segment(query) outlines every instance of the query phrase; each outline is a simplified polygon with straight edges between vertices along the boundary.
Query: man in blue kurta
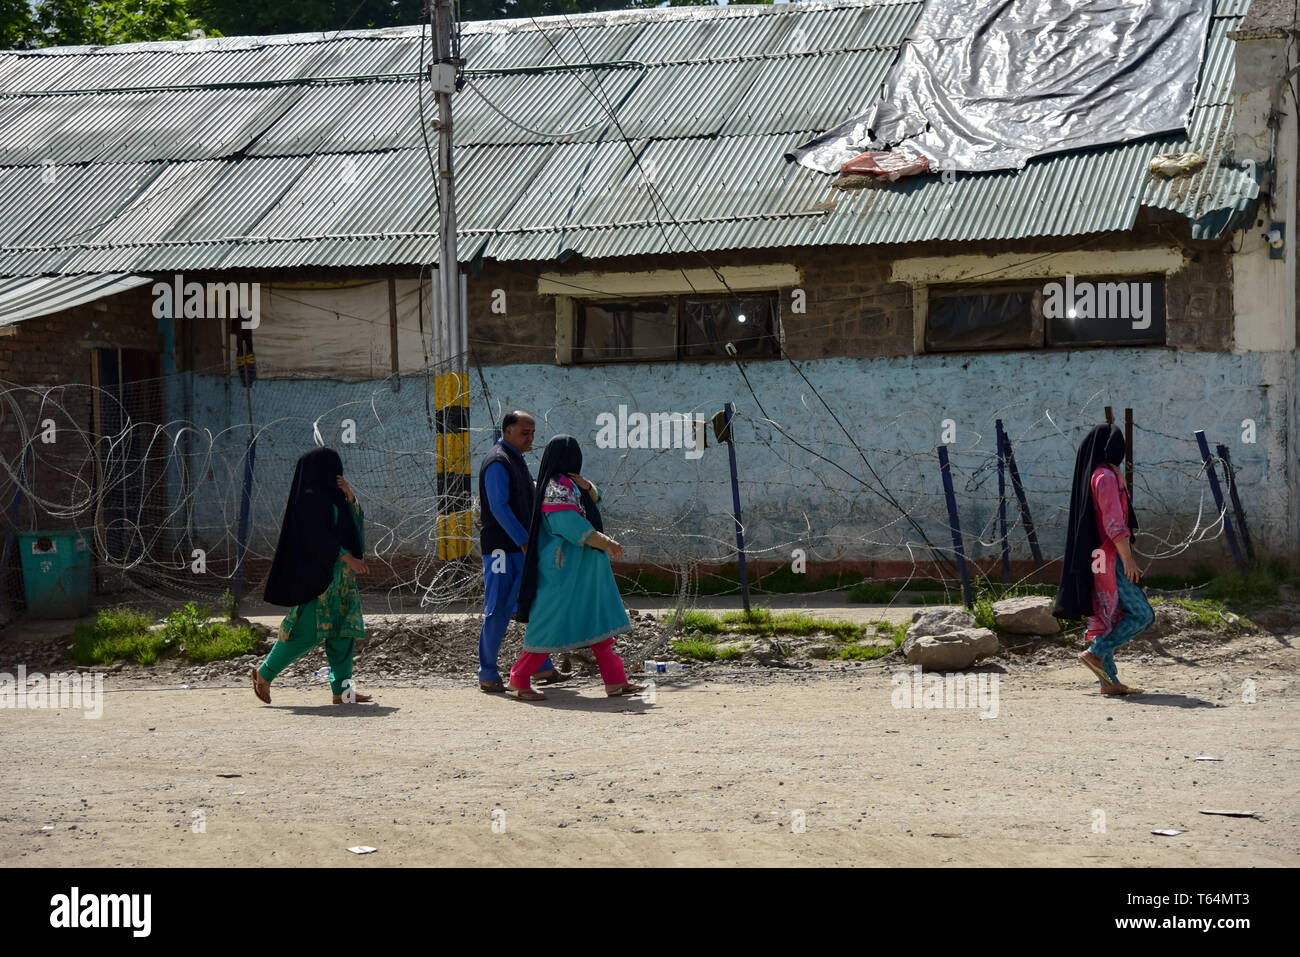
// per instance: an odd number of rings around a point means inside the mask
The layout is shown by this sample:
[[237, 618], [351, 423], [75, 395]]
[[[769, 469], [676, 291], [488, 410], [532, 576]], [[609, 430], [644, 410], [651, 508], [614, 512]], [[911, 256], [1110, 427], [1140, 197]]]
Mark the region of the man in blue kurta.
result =
[[[528, 525], [533, 509], [535, 485], [522, 453], [531, 450], [536, 428], [534, 418], [523, 411], [512, 411], [502, 421], [502, 438], [498, 439], [481, 463], [479, 478], [481, 525], [480, 545], [484, 566], [485, 601], [484, 618], [479, 641], [479, 685], [484, 693], [505, 692], [505, 685], [498, 669], [500, 647], [516, 604], [528, 541]], [[570, 679], [571, 675], [559, 672], [548, 657], [535, 676], [545, 685]]]

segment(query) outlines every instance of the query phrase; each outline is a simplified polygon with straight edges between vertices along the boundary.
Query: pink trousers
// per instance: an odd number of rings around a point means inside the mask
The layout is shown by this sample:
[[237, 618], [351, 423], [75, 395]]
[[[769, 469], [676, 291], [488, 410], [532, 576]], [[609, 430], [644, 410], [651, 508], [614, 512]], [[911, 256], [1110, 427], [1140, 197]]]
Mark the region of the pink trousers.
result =
[[[596, 658], [598, 667], [604, 683], [611, 686], [625, 684], [627, 679], [622, 659], [613, 652], [614, 639], [611, 638], [590, 647]], [[523, 652], [510, 670], [510, 684], [517, 688], [531, 689], [531, 676], [535, 674], [548, 657], [546, 653], [537, 653]]]

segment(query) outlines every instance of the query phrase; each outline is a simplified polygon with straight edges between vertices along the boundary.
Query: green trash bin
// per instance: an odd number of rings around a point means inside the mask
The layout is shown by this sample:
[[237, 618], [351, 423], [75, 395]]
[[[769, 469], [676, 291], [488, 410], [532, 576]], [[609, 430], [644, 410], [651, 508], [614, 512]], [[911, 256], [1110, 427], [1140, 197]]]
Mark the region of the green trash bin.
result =
[[25, 596], [29, 615], [41, 618], [74, 618], [86, 614], [91, 604], [91, 551], [85, 534], [79, 531], [38, 532], [19, 533], [19, 543]]

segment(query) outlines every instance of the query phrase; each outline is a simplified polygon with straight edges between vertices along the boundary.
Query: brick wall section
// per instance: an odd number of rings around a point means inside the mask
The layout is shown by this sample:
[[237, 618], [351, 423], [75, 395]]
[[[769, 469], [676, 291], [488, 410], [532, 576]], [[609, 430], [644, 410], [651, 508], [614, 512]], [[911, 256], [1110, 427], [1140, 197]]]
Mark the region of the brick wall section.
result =
[[1234, 343], [1232, 269], [1230, 256], [1222, 251], [1199, 250], [1194, 254], [1195, 258], [1185, 269], [1167, 279], [1165, 289], [1166, 327], [1166, 342], [1169, 347], [1190, 351], [1230, 351]]
[[[1029, 258], [1047, 252], [1144, 246], [1168, 247], [1176, 238], [1192, 260], [1185, 269], [1165, 280], [1167, 347], [1180, 350], [1228, 351], [1233, 344], [1232, 260], [1223, 245], [1192, 241], [1189, 230], [1168, 224], [1140, 226], [1135, 232], [1087, 238], [1044, 238], [1036, 240], [974, 244], [924, 243], [901, 247], [837, 247], [709, 254], [707, 262], [715, 266], [792, 263], [802, 271], [807, 300], [805, 314], [792, 314], [790, 289], [779, 290], [786, 350], [794, 358], [912, 356], [913, 297], [910, 285], [888, 282], [892, 259], [976, 252], [984, 254], [1020, 253]], [[634, 257], [605, 261], [573, 260], [565, 264], [486, 263], [482, 276], [469, 280], [469, 333], [478, 362], [488, 365], [555, 362], [555, 298], [537, 294], [537, 277], [542, 273], [573, 273], [595, 270], [626, 271], [706, 267], [699, 255]], [[508, 312], [505, 316], [490, 313], [492, 290], [506, 291]]]
[[[77, 429], [89, 433], [93, 425], [90, 388], [61, 389], [53, 393], [59, 405], [42, 404], [42, 391], [53, 386], [89, 385], [93, 380], [93, 348], [131, 348], [160, 353], [160, 339], [147, 286], [46, 317], [30, 319], [12, 326], [14, 333], [0, 337], [0, 380], [8, 384], [5, 388], [23, 387], [10, 395], [17, 395], [25, 427], [35, 434], [45, 418], [55, 420], [57, 441], [48, 445], [36, 440], [34, 486], [45, 500], [65, 506], [88, 495], [85, 483], [92, 482], [85, 436], [77, 436]], [[21, 450], [21, 431], [11, 402], [0, 405], [0, 454], [16, 464]], [[37, 520], [42, 528], [86, 527], [86, 518], [53, 518], [43, 511]], [[19, 527], [31, 527], [32, 510], [28, 503], [19, 516]], [[0, 478], [0, 488], [9, 489], [8, 477]]]
[[[489, 263], [482, 276], [468, 279], [468, 321], [470, 345], [474, 358], [482, 365], [555, 363], [556, 326], [554, 297], [538, 296], [538, 274], [549, 270], [544, 264], [512, 263]], [[498, 289], [504, 293], [505, 313], [493, 313], [492, 308]]]
[[794, 262], [802, 270], [807, 301], [804, 315], [791, 312], [792, 289], [781, 290], [782, 322], [786, 352], [796, 360], [832, 357], [875, 357], [912, 355], [913, 298], [911, 285], [889, 282], [890, 261], [881, 255], [852, 249], [836, 248], [817, 256], [800, 255]]

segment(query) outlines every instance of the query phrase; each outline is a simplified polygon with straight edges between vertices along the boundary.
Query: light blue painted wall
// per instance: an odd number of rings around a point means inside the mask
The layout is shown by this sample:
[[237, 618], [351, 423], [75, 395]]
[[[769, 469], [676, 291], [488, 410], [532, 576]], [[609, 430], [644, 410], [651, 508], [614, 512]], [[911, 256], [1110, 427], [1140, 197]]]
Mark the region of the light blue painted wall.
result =
[[[1229, 445], [1257, 542], [1287, 549], [1286, 520], [1293, 507], [1283, 479], [1288, 451], [1289, 365], [1268, 354], [1233, 355], [1137, 349], [808, 361], [801, 367], [847, 428], [893, 496], [939, 546], [950, 547], [935, 447], [944, 418], [954, 420], [958, 435], [950, 447], [960, 515], [971, 553], [992, 556], [997, 497], [993, 420], [1001, 416], [1010, 434], [1042, 544], [1049, 557], [1063, 546], [1063, 518], [1076, 444], [1111, 404], [1121, 425], [1125, 405], [1135, 409], [1136, 504], [1145, 528], [1170, 544], [1140, 541], [1143, 552], [1167, 551], [1210, 521], [1214, 511], [1192, 436], [1196, 428]], [[735, 548], [726, 449], [711, 447], [696, 461], [679, 450], [597, 449], [597, 415], [625, 406], [645, 412], [713, 412], [733, 400], [741, 417], [737, 447], [747, 542], [756, 557], [789, 560], [791, 547], [806, 548], [809, 560], [906, 558], [921, 536], [859, 482], [769, 429], [734, 365], [642, 365], [589, 367], [526, 365], [484, 368], [493, 420], [512, 407], [526, 408], [538, 417], [538, 450], [528, 457], [535, 470], [545, 439], [562, 432], [576, 435], [584, 445], [584, 473], [606, 488], [606, 525], [629, 546], [630, 560], [727, 559]], [[313, 445], [312, 423], [344, 457], [345, 469], [366, 505], [371, 545], [421, 554], [434, 540], [436, 475], [422, 379], [406, 379], [396, 395], [385, 382], [262, 379], [254, 388], [254, 416], [259, 428], [252, 553], [271, 554], [295, 458]], [[856, 476], [869, 477], [864, 461], [788, 363], [767, 361], [748, 366], [749, 380], [767, 412], [791, 436]], [[219, 435], [193, 510], [201, 539], [211, 546], [233, 541], [246, 430]], [[242, 387], [209, 377], [194, 377], [196, 423], [216, 433], [246, 418]], [[475, 466], [492, 438], [487, 406], [477, 374], [471, 376]], [[350, 418], [358, 424], [356, 445], [341, 443], [341, 421]], [[1257, 442], [1240, 441], [1245, 418], [1256, 421]], [[1013, 535], [1013, 556], [1030, 557], [1023, 533]]]

